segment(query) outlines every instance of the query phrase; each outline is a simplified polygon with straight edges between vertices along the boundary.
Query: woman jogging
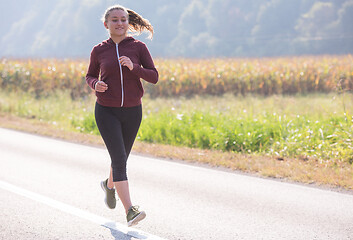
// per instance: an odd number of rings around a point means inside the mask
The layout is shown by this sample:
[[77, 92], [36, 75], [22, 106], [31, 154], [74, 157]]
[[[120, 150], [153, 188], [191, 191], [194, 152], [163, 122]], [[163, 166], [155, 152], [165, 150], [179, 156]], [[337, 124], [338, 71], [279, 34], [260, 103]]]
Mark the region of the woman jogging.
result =
[[153, 35], [153, 28], [149, 21], [143, 18], [137, 13], [122, 6], [116, 5], [107, 9], [103, 17], [104, 26], [109, 32], [110, 38], [95, 46], [92, 50], [86, 80], [87, 84], [96, 92], [97, 99], [95, 109], [95, 117], [98, 128], [110, 155], [111, 161], [110, 173], [108, 179], [101, 182], [101, 186], [105, 193], [105, 203], [109, 208], [114, 209], [116, 205], [115, 193], [115, 189], [125, 209], [128, 226], [136, 225], [140, 221], [145, 218], [146, 214], [144, 211], [139, 211], [138, 206], [133, 206], [130, 197], [126, 166], [128, 158], [139, 128], [142, 117], [142, 110], [141, 101], [144, 91], [141, 83], [140, 78], [154, 84], [158, 82], [158, 73], [156, 69], [152, 58], [145, 44], [128, 35], [128, 30], [139, 33], [143, 31], [149, 31], [151, 39]]

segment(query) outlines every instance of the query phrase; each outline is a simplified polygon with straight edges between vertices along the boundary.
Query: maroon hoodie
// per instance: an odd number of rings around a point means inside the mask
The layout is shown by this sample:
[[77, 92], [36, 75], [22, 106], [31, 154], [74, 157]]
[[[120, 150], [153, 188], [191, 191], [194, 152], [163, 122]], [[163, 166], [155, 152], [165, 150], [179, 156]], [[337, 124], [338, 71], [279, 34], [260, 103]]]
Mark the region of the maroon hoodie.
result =
[[[97, 102], [101, 105], [111, 107], [131, 107], [140, 105], [144, 90], [140, 78], [154, 84], [158, 82], [158, 72], [154, 65], [152, 58], [145, 44], [142, 42], [131, 37], [127, 37], [118, 44], [116, 44], [111, 38], [95, 46], [91, 53], [90, 62], [86, 78], [87, 83], [93, 90], [100, 76], [100, 80], [105, 82], [108, 86], [108, 89], [104, 92], [96, 92]], [[120, 65], [118, 58], [122, 56], [126, 56], [130, 58], [133, 63], [133, 70], [130, 71], [128, 67]]]

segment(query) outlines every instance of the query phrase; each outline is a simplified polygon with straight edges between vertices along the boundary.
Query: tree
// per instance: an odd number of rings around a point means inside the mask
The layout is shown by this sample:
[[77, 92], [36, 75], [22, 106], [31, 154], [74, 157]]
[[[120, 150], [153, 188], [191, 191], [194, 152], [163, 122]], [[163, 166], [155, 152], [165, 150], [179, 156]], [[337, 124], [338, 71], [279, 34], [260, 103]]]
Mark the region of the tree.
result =
[[253, 27], [252, 32], [254, 49], [254, 53], [262, 55], [280, 55], [293, 53], [291, 46], [291, 41], [296, 35], [294, 28], [298, 17], [299, 17], [301, 7], [297, 0], [289, 0], [285, 1], [281, 0], [273, 0], [266, 3], [261, 6], [257, 17], [256, 25]]
[[[334, 54], [353, 53], [353, 9], [353, 0], [216, 0], [180, 0], [174, 1], [156, 0], [148, 2], [143, 0], [119, 0], [119, 4], [135, 10], [150, 21], [154, 27], [155, 32], [153, 41], [146, 41], [146, 34], [135, 37], [146, 42], [153, 56], [170, 57], [253, 56], [265, 56], [330, 53]], [[0, 57], [8, 56], [19, 57], [88, 57], [91, 49], [96, 44], [106, 39], [108, 35], [100, 19], [106, 8], [117, 3], [115, 0], [53, 0], [49, 1], [39, 0], [33, 0], [30, 4], [27, 0], [0, 1], [0, 27], [2, 31], [0, 38]]]
[[328, 26], [328, 30], [333, 34], [335, 34], [335, 40], [333, 52], [344, 54], [351, 53], [353, 52], [353, 24], [352, 26], [353, 18], [353, 0], [349, 0], [344, 3], [341, 8], [338, 12], [338, 19], [332, 24]]
[[207, 15], [206, 22], [208, 31], [217, 41], [220, 46], [219, 46], [214, 50], [217, 54], [225, 56], [244, 55], [249, 47], [249, 41], [251, 34], [251, 30], [256, 20], [256, 13], [262, 0], [250, 0], [246, 1], [240, 0], [210, 0], [207, 7]]
[[177, 26], [177, 34], [175, 38], [171, 43], [171, 51], [168, 53], [175, 56], [181, 55], [186, 56], [191, 56], [195, 49], [195, 44], [192, 44], [192, 40], [199, 37], [199, 35], [207, 31], [205, 20], [205, 8], [204, 3], [200, 0], [192, 0], [189, 5], [187, 5], [181, 16]]
[[349, 6], [353, 1], [351, 0], [341, 4], [330, 2], [316, 2], [309, 11], [300, 17], [295, 28], [298, 32], [298, 36], [295, 40], [295, 43], [300, 52], [304, 53], [318, 54], [322, 53], [331, 54], [343, 53], [347, 50], [343, 50], [345, 43], [344, 39], [352, 41], [349, 37], [346, 32], [351, 27], [352, 17], [352, 13]]

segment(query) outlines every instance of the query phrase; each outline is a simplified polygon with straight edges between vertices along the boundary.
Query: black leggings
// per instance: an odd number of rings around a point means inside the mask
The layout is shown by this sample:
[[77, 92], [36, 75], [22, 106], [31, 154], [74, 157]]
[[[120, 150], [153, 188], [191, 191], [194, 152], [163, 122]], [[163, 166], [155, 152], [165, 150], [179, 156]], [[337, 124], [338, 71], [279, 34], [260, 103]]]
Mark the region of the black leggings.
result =
[[142, 117], [142, 107], [141, 105], [134, 107], [106, 107], [96, 103], [95, 110], [95, 117], [98, 128], [108, 150], [111, 159], [111, 163], [113, 178], [113, 182], [123, 181], [127, 180], [127, 171], [126, 166], [128, 157], [130, 153], [140, 125]]

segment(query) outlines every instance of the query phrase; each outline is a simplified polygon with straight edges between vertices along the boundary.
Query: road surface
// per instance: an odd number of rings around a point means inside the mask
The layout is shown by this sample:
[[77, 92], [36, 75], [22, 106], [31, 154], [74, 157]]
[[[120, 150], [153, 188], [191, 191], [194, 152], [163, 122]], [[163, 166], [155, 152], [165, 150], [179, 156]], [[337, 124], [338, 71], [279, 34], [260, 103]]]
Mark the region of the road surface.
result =
[[128, 162], [130, 187], [133, 203], [141, 206], [147, 213], [146, 219], [134, 228], [127, 228], [124, 212], [120, 201], [114, 210], [107, 209], [103, 201], [103, 193], [98, 183], [107, 176], [109, 169], [109, 158], [106, 149], [77, 144], [0, 128], [0, 239], [170, 239], [284, 239], [353, 239], [353, 195], [234, 173], [135, 155], [131, 155]]

